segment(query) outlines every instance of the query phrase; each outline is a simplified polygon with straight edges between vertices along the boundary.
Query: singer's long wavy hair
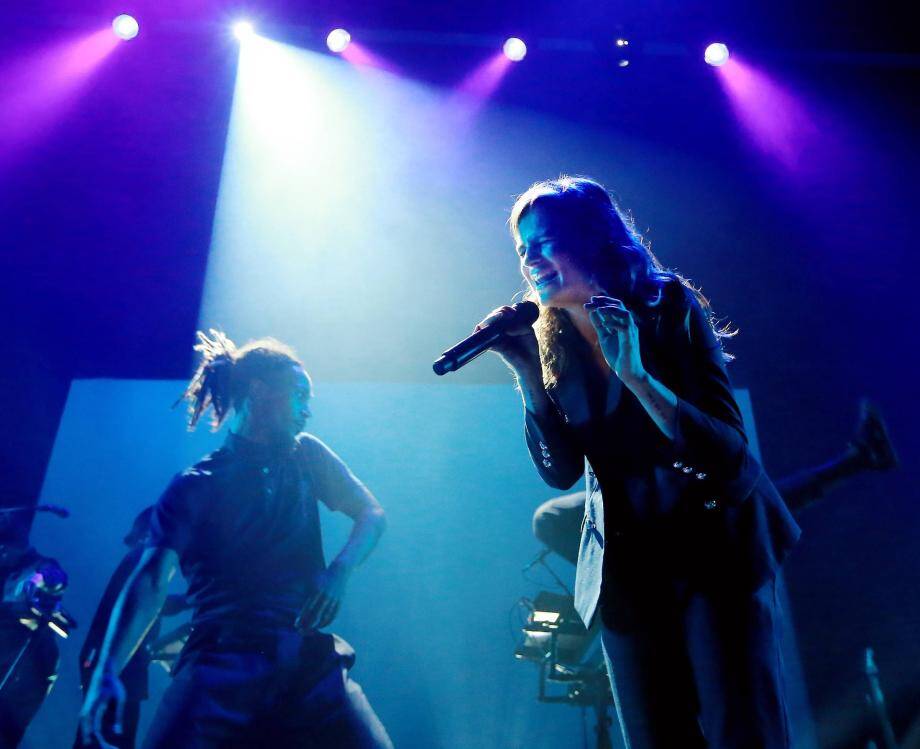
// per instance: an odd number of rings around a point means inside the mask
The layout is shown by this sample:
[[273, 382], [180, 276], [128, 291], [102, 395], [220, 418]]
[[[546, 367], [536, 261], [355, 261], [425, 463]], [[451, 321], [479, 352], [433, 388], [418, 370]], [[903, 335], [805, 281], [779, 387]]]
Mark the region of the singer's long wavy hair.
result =
[[212, 329], [206, 334], [200, 330], [196, 334], [198, 342], [193, 349], [202, 356], [199, 364], [184, 393], [177, 403], [185, 399], [188, 403], [188, 427], [193, 431], [201, 418], [210, 408], [212, 429], [216, 431], [223, 423], [232, 410], [241, 408], [249, 394], [250, 386], [253, 380], [271, 381], [273, 377], [289, 369], [292, 365], [303, 366], [293, 349], [280, 341], [269, 337], [252, 340], [239, 347], [221, 331]]
[[[684, 277], [662, 265], [636, 227], [632, 216], [624, 210], [604, 187], [593, 179], [563, 175], [556, 179], [537, 182], [517, 198], [509, 218], [509, 227], [516, 246], [521, 240], [519, 226], [523, 217], [536, 206], [558, 212], [573, 226], [577, 226], [585, 241], [583, 255], [575, 259], [600, 288], [621, 299], [631, 309], [641, 315], [662, 303], [673, 284], [680, 284], [693, 296], [707, 314], [717, 338], [730, 337], [737, 332], [717, 325], [706, 297]], [[544, 381], [549, 388], [555, 386], [566, 369], [567, 355], [580, 347], [579, 335], [565, 310], [540, 306], [540, 314], [535, 327], [540, 350]], [[539, 304], [538, 295], [530, 287], [524, 297]]]

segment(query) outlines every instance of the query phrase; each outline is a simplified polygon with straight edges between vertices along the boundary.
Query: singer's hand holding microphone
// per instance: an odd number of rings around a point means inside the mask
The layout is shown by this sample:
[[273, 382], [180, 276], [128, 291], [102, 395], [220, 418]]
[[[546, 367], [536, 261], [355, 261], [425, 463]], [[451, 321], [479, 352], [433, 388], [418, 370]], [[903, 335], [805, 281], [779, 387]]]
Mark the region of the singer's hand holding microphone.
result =
[[526, 372], [540, 372], [540, 356], [536, 336], [532, 326], [533, 322], [526, 313], [522, 315], [513, 307], [506, 305], [494, 310], [474, 328], [475, 332], [507, 320], [504, 329], [504, 334], [489, 348], [501, 357], [504, 362], [521, 377]]
[[443, 353], [433, 366], [435, 373], [441, 375], [458, 369], [487, 350], [493, 350], [500, 355], [517, 376], [520, 391], [526, 408], [534, 414], [540, 414], [550, 408], [550, 401], [544, 388], [538, 343], [532, 326], [539, 316], [539, 307], [534, 302], [527, 301], [511, 306], [497, 308], [478, 324], [471, 335]]
[[471, 335], [443, 353], [433, 366], [435, 373], [441, 375], [458, 369], [488, 350], [495, 350], [521, 378], [528, 377], [540, 372], [539, 353], [536, 338], [532, 326], [539, 314], [538, 306], [532, 302], [522, 302], [513, 306], [504, 306], [496, 309], [478, 324]]

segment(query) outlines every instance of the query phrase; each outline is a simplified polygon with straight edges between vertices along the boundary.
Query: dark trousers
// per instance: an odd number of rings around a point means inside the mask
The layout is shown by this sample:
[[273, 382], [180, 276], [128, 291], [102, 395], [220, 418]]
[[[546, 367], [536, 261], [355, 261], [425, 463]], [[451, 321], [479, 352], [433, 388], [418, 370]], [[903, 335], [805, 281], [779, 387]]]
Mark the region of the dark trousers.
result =
[[628, 600], [604, 600], [606, 623], [610, 606], [629, 606], [629, 626], [603, 629], [603, 642], [625, 749], [788, 749], [792, 746], [786, 707], [780, 641], [781, 612], [773, 579], [755, 591], [725, 590], [668, 595], [659, 588], [656, 595], [630, 595]]
[[287, 630], [262, 638], [219, 636], [212, 642], [203, 642], [178, 670], [159, 707], [144, 744], [145, 749], [237, 749], [263, 747], [318, 749], [392, 749], [391, 741], [358, 684], [347, 677], [353, 658], [332, 649], [330, 636], [321, 635], [305, 638]]

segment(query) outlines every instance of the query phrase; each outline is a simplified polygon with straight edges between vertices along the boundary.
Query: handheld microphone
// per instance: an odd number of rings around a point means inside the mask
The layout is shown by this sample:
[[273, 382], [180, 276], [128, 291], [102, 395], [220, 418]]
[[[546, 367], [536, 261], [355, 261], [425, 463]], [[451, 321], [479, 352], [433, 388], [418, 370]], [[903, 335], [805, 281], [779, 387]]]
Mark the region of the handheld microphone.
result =
[[486, 351], [505, 335], [506, 331], [511, 327], [531, 325], [535, 322], [539, 314], [539, 309], [535, 303], [528, 301], [512, 305], [513, 312], [503, 316], [479, 330], [443, 353], [433, 365], [434, 373], [440, 376], [459, 369]]

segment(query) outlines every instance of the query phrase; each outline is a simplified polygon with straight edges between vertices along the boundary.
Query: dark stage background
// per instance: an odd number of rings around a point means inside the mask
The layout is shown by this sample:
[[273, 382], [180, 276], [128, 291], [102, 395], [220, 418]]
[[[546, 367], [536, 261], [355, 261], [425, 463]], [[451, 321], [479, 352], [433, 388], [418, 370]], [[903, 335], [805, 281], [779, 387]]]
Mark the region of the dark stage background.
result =
[[[861, 672], [863, 648], [874, 646], [897, 730], [906, 746], [920, 746], [920, 620], [917, 489], [916, 300], [913, 266], [917, 229], [918, 47], [900, 6], [778, 2], [768, 4], [539, 2], [428, 4], [377, 2], [252, 2], [248, 10], [265, 37], [307, 50], [278, 60], [293, 77], [273, 78], [262, 109], [240, 87], [239, 44], [227, 33], [239, 3], [141, 0], [131, 10], [142, 22], [141, 35], [75, 72], [70, 86], [52, 85], [45, 53], [106, 26], [122, 5], [38, 2], [0, 9], [0, 307], [4, 333], [0, 397], [0, 496], [5, 504], [34, 500], [39, 494], [72, 378], [182, 379], [190, 373], [190, 348], [198, 321], [222, 324], [232, 337], [274, 332], [295, 342], [319, 382], [430, 385], [461, 397], [462, 386], [508, 383], [500, 364], [489, 359], [435, 383], [429, 361], [492, 308], [521, 288], [503, 223], [514, 196], [535, 180], [567, 172], [594, 175], [620, 193], [664, 262], [692, 277], [741, 333], [731, 344], [734, 384], [751, 389], [766, 466], [776, 476], [839, 453], [851, 431], [859, 395], [869, 395], [885, 413], [903, 465], [893, 474], [861, 478], [801, 517], [805, 534], [786, 571], [819, 744], [832, 749], [864, 748], [871, 731]], [[507, 72], [490, 99], [445, 110], [457, 85], [511, 32], [529, 40], [531, 53]], [[727, 95], [718, 72], [701, 63], [701, 49], [719, 37], [769, 82], [759, 103]], [[325, 31], [341, 23], [370, 51], [390, 62], [389, 72], [358, 70], [322, 51]], [[101, 400], [100, 420], [119, 420], [130, 436], [146, 429], [117, 399]], [[619, 33], [630, 39], [630, 67], [620, 69], [610, 43]], [[513, 506], [522, 523], [514, 544], [530, 549], [527, 507]], [[387, 440], [387, 425], [363, 424], [361, 438]], [[67, 598], [83, 608], [95, 592], [74, 587]], [[66, 480], [54, 500], [77, 507], [88, 499], [67, 496]], [[433, 456], [412, 454], [405, 465], [429, 464]]]

